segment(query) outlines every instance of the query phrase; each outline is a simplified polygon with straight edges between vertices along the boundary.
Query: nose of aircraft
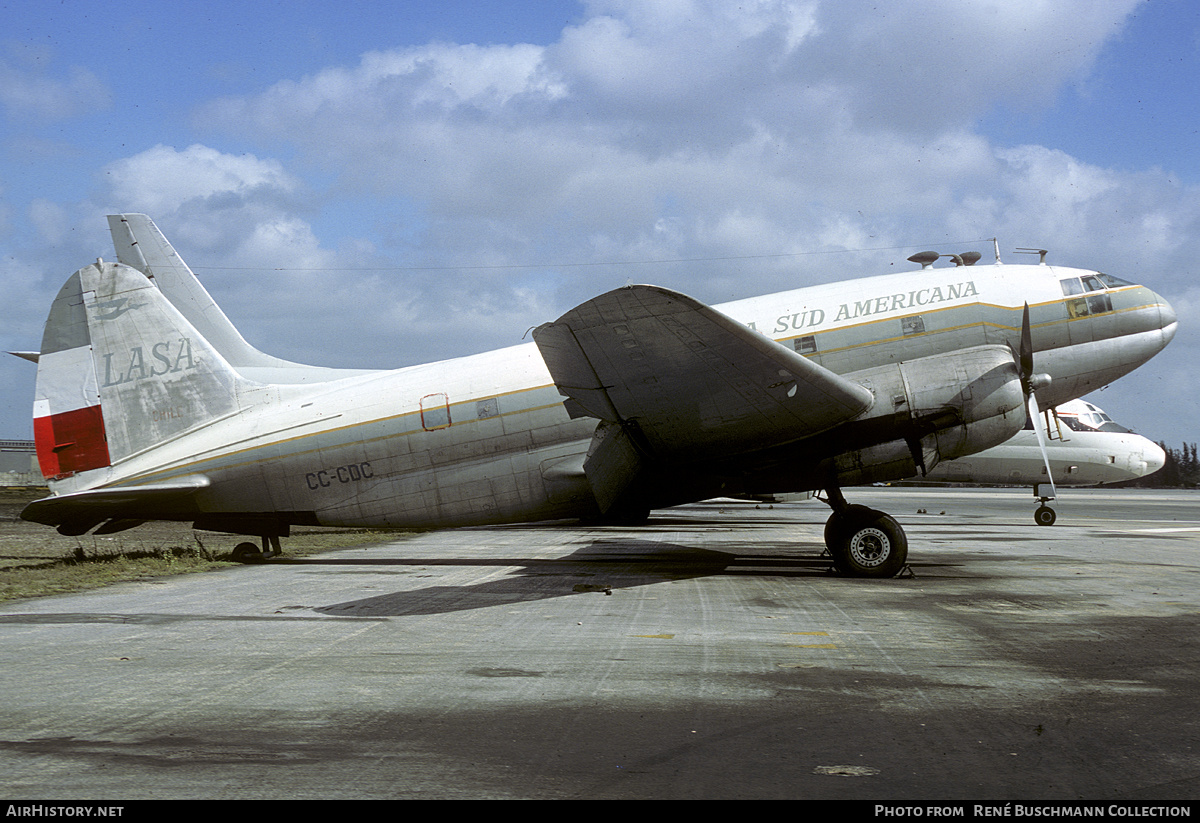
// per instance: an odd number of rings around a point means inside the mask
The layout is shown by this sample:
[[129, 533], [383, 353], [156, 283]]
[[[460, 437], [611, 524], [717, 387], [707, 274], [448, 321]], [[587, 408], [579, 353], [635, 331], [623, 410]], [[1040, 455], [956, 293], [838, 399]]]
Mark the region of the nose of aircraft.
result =
[[1176, 313], [1172, 306], [1160, 294], [1154, 293], [1159, 305], [1160, 323], [1160, 327], [1163, 331], [1164, 339], [1163, 344], [1164, 346], [1172, 340], [1178, 328], [1177, 317]]
[[1166, 457], [1165, 450], [1153, 442], [1147, 441], [1143, 446], [1141, 456], [1142, 460], [1145, 465], [1145, 469], [1140, 476], [1145, 476], [1157, 471], [1165, 465]]

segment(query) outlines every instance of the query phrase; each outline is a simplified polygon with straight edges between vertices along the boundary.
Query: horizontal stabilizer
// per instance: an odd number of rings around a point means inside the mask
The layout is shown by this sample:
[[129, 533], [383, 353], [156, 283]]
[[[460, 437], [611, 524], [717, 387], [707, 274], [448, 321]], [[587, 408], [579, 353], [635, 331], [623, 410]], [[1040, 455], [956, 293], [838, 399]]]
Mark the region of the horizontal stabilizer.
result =
[[626, 286], [590, 300], [534, 331], [534, 339], [572, 416], [589, 416], [622, 426], [657, 458], [734, 455], [811, 437], [858, 416], [874, 402], [870, 390], [841, 377], [708, 306], [682, 294], [654, 286]]
[[66, 535], [79, 535], [106, 521], [144, 520], [148, 519], [191, 520], [198, 510], [192, 501], [193, 495], [210, 485], [209, 479], [202, 475], [193, 475], [167, 483], [154, 483], [109, 487], [41, 498], [28, 504], [20, 514], [23, 519], [57, 527], [59, 532]]

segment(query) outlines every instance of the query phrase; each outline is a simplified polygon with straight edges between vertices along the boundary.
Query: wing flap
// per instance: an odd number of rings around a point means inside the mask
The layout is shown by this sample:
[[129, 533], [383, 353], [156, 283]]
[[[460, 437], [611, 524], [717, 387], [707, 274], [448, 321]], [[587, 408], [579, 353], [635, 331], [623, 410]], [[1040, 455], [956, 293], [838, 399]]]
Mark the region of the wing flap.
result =
[[811, 437], [862, 414], [873, 402], [871, 391], [843, 378], [698, 301], [677, 292], [653, 286], [626, 286], [590, 300], [534, 331], [534, 339], [573, 416], [588, 415], [635, 432], [642, 445], [658, 457], [677, 458], [699, 450], [709, 457], [736, 454]]

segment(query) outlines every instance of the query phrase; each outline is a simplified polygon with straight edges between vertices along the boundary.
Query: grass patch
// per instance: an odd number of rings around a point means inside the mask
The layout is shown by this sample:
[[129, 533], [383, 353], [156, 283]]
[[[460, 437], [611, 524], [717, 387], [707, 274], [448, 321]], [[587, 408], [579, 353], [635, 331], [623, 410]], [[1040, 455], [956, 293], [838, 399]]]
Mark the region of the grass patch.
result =
[[0, 569], [0, 600], [23, 599], [97, 588], [115, 583], [149, 579], [171, 575], [207, 571], [236, 565], [226, 555], [222, 558], [190, 547], [177, 547], [149, 550], [87, 552], [81, 546], [58, 560]]
[[[217, 570], [241, 565], [229, 560], [234, 545], [248, 541], [258, 544], [257, 538], [191, 530], [189, 523], [153, 522], [110, 536], [64, 537], [49, 527], [20, 520], [19, 511], [30, 501], [46, 494], [46, 489], [9, 489], [0, 489], [0, 601], [39, 597], [97, 588], [115, 583], [148, 580], [173, 575]], [[302, 528], [282, 540], [284, 558], [302, 557], [341, 548], [397, 540], [415, 532], [388, 530]]]

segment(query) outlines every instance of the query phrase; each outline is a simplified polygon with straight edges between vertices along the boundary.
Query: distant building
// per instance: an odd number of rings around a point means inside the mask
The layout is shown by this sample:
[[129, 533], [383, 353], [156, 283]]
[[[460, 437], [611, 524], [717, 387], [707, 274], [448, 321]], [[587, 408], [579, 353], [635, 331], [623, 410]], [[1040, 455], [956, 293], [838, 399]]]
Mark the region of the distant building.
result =
[[34, 442], [29, 440], [0, 440], [0, 486], [28, 486], [45, 484], [37, 460]]

